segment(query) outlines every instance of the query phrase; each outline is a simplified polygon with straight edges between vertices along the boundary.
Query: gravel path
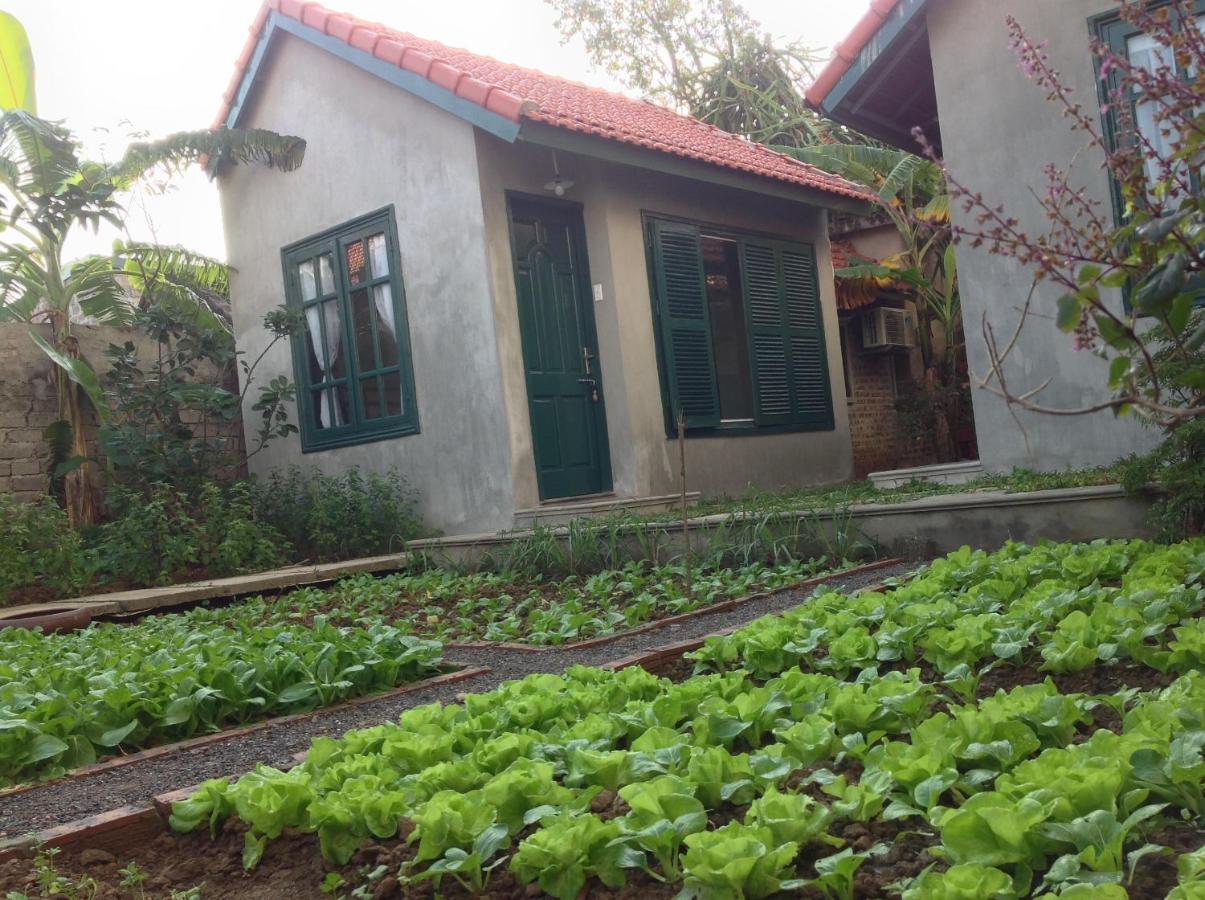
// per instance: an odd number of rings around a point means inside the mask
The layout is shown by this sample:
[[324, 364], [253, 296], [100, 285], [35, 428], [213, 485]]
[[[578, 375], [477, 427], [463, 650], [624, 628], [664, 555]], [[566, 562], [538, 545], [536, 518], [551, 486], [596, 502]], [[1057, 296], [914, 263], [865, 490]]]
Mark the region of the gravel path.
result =
[[[449, 651], [446, 658], [452, 664], [490, 666], [492, 671], [463, 681], [440, 685], [340, 710], [320, 711], [309, 718], [208, 745], [174, 753], [74, 779], [61, 780], [0, 799], [0, 839], [69, 822], [126, 805], [148, 802], [154, 795], [190, 786], [206, 779], [243, 773], [261, 762], [283, 768], [291, 767], [295, 754], [308, 749], [312, 737], [341, 734], [348, 730], [395, 720], [403, 710], [436, 701], [452, 701], [459, 692], [484, 692], [505, 681], [536, 672], [558, 672], [574, 664], [599, 665], [657, 647], [709, 634], [797, 605], [808, 597], [811, 591], [784, 591], [735, 608], [642, 633], [598, 647], [535, 654], [497, 648]], [[911, 570], [916, 564], [904, 563], [830, 581], [834, 589], [850, 591]]]

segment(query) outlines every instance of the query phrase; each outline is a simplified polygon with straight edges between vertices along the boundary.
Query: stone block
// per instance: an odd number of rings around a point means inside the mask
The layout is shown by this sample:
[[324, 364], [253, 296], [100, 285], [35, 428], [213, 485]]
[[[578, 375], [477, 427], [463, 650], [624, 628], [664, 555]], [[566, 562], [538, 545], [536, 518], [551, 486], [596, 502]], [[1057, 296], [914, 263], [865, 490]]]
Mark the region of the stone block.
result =
[[41, 471], [41, 462], [36, 459], [23, 459], [21, 460], [13, 460], [10, 465], [10, 471], [12, 476], [38, 475]]
[[0, 459], [26, 459], [35, 458], [43, 452], [43, 447], [39, 444], [24, 442], [6, 441], [0, 444]]
[[34, 475], [27, 475], [25, 476], [13, 476], [10, 480], [11, 491], [16, 495], [23, 492], [34, 493], [41, 493], [45, 491], [46, 484], [45, 479], [40, 476]]

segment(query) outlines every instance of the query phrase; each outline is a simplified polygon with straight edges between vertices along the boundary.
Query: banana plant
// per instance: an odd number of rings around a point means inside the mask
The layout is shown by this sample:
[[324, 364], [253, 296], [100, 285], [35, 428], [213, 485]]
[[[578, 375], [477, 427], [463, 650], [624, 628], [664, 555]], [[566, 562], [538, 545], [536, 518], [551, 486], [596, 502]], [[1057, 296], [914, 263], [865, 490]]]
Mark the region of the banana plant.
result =
[[[837, 277], [876, 281], [880, 287], [902, 282], [913, 290], [919, 318], [918, 341], [928, 380], [936, 380], [951, 388], [959, 382], [958, 367], [965, 355], [961, 309], [954, 252], [949, 225], [949, 197], [944, 177], [938, 165], [920, 156], [891, 148], [861, 144], [822, 143], [804, 147], [778, 146], [774, 149], [860, 184], [877, 197], [880, 208], [900, 234], [904, 249], [876, 264], [857, 264], [836, 271]], [[949, 435], [964, 411], [955, 391], [942, 410]]]
[[216, 300], [226, 293], [227, 275], [225, 264], [179, 248], [119, 241], [112, 256], [93, 256], [68, 264], [63, 249], [73, 231], [106, 223], [122, 230], [127, 214], [122, 199], [142, 178], [156, 171], [173, 173], [193, 164], [260, 164], [288, 172], [303, 160], [305, 141], [264, 130], [221, 129], [178, 133], [158, 141], [133, 143], [115, 164], [87, 161], [77, 138], [64, 126], [33, 114], [32, 63], [23, 71], [16, 22], [0, 16], [0, 55], [10, 76], [0, 84], [0, 194], [0, 320], [49, 326], [29, 331], [31, 338], [54, 364], [59, 420], [48, 429], [48, 438], [72, 458], [63, 477], [63, 497], [72, 525], [95, 523], [100, 505], [96, 467], [88, 458], [85, 429], [85, 398], [103, 422], [107, 408], [98, 376], [81, 352], [71, 325], [82, 315], [102, 324], [123, 324], [135, 309], [123, 282], [127, 282], [143, 304], [162, 302], [193, 313], [205, 323], [229, 331]]

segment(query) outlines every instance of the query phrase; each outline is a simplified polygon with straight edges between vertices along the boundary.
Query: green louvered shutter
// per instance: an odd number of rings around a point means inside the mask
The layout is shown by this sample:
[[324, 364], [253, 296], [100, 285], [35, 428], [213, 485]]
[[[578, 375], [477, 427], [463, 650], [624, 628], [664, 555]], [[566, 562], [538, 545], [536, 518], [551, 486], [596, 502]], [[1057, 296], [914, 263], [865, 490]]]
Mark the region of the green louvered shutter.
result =
[[755, 400], [756, 424], [760, 426], [799, 425], [820, 429], [834, 427], [814, 254], [809, 246], [747, 240], [743, 244], [744, 297]]
[[705, 286], [701, 240], [697, 228], [684, 224], [655, 220], [651, 223], [656, 287], [656, 304], [667, 391], [670, 403], [669, 418], [675, 420], [679, 408], [684, 410], [688, 428], [708, 427], [720, 424], [720, 414]]
[[784, 327], [784, 312], [779, 265], [779, 255], [772, 244], [746, 241], [743, 247], [744, 296], [755, 407], [755, 420], [757, 425], [789, 424], [794, 422], [789, 365], [789, 339]]
[[831, 389], [823, 329], [815, 255], [811, 246], [786, 244], [780, 247], [782, 280], [794, 407], [795, 423], [819, 429], [830, 429], [834, 427]]

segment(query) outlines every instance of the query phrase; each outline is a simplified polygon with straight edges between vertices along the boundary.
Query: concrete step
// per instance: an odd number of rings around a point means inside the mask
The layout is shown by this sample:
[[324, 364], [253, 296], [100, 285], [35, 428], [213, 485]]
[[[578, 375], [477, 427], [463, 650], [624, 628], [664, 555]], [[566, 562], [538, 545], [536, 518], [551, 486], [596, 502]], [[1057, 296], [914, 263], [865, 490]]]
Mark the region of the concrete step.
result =
[[980, 477], [985, 474], [982, 464], [978, 459], [953, 463], [947, 463], [875, 472], [871, 472], [867, 476], [876, 488], [890, 488], [905, 485], [913, 481], [919, 481], [939, 483], [964, 483]]
[[[646, 514], [678, 508], [681, 502], [681, 494], [673, 494], [638, 497], [618, 497], [612, 494], [604, 494], [574, 499], [549, 501], [535, 508], [517, 510], [515, 514], [515, 528], [528, 528], [538, 525], [546, 526], [564, 524], [574, 519], [584, 517], [602, 517], [623, 512]], [[687, 492], [687, 503], [692, 506], [700, 497], [699, 492]]]

